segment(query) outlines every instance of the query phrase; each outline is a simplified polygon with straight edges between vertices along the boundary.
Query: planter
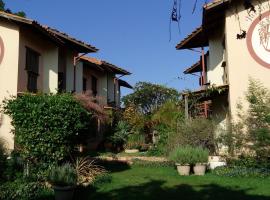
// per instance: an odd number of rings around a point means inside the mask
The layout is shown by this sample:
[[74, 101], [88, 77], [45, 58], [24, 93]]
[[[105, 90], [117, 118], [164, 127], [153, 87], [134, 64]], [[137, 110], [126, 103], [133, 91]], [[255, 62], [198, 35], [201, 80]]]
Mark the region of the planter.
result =
[[206, 164], [196, 164], [193, 169], [194, 170], [194, 174], [200, 176], [206, 175], [205, 174], [206, 168]]
[[188, 176], [190, 173], [190, 165], [186, 165], [176, 164], [178, 173], [180, 174], [178, 175], [184, 176]]
[[137, 149], [125, 149], [125, 153], [130, 153], [130, 154], [134, 153], [138, 153], [140, 151]]
[[216, 168], [216, 167], [225, 166], [226, 166], [226, 162], [221, 160], [223, 159], [219, 156], [209, 156], [209, 168], [212, 170]]
[[72, 200], [73, 198], [75, 187], [76, 186], [53, 186], [55, 196], [55, 200]]

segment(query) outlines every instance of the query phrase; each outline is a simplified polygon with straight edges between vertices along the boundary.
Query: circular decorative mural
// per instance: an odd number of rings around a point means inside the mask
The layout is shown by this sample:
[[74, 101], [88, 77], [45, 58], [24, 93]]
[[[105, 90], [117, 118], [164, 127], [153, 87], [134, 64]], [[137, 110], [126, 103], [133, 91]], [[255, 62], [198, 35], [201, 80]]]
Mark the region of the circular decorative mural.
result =
[[4, 55], [4, 44], [2, 39], [0, 35], [0, 63], [1, 65]]
[[257, 17], [252, 23], [248, 31], [247, 36], [247, 46], [249, 51], [251, 55], [256, 61], [258, 63], [261, 65], [270, 69], [270, 11], [268, 11]]

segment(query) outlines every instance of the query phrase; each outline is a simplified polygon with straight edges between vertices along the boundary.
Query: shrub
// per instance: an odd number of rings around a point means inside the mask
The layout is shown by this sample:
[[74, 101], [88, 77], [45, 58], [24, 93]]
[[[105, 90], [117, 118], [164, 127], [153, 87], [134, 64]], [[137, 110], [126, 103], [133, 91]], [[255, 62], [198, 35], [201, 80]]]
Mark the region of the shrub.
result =
[[78, 158], [74, 166], [76, 173], [78, 177], [78, 184], [89, 184], [93, 182], [96, 178], [96, 177], [101, 176], [107, 172], [104, 168], [100, 166], [95, 163], [95, 160], [89, 158], [89, 157], [86, 157], [82, 158]]
[[71, 186], [76, 185], [77, 181], [77, 175], [75, 169], [69, 164], [65, 164], [61, 166], [55, 166], [50, 169], [48, 177], [48, 180], [52, 185], [57, 186]]
[[128, 136], [130, 133], [130, 128], [128, 124], [124, 121], [119, 121], [116, 128], [115, 132], [110, 138], [110, 139], [113, 143], [115, 145], [119, 146], [123, 146], [127, 141]]
[[1, 138], [0, 140], [0, 180], [4, 178], [3, 177], [4, 169], [6, 168], [7, 162], [6, 150], [4, 141]]
[[43, 193], [47, 192], [51, 192], [50, 191], [49, 189], [45, 189], [44, 185], [41, 184], [37, 182], [28, 182], [27, 180], [23, 179], [16, 179], [15, 181], [11, 182], [7, 182], [3, 184], [1, 184], [0, 189], [0, 199], [7, 200], [22, 200], [37, 199], [41, 199]]
[[136, 166], [145, 167], [157, 168], [160, 167], [174, 167], [175, 165], [175, 163], [171, 161], [146, 161], [137, 159], [133, 159], [135, 160], [132, 160], [132, 165]]
[[201, 147], [210, 151], [210, 153], [215, 153], [216, 149], [216, 145], [215, 134], [216, 126], [214, 122], [208, 119], [200, 118], [194, 118], [196, 119], [191, 119], [179, 124], [175, 132], [173, 132], [169, 135], [167, 148], [167, 152], [168, 152], [172, 151], [175, 147], [179, 146], [183, 146], [187, 145], [195, 147]]
[[256, 177], [260, 178], [269, 177], [270, 175], [270, 170], [265, 168], [250, 168], [242, 166], [225, 166], [221, 167], [218, 167], [214, 169], [212, 173], [219, 176], [234, 177]]
[[74, 98], [71, 94], [63, 94], [49, 95], [43, 94], [33, 95], [27, 94], [17, 98], [13, 98], [4, 101], [4, 112], [12, 117], [12, 124], [14, 128], [16, 147], [20, 153], [23, 159], [35, 162], [52, 163], [56, 163], [61, 161], [68, 157], [73, 151], [76, 144], [81, 137], [87, 134], [90, 126], [90, 119], [92, 118], [92, 114], [86, 111]]
[[143, 135], [137, 134], [132, 134], [130, 135], [129, 135], [126, 143], [125, 146], [126, 149], [140, 149], [143, 145], [145, 141], [145, 139]]
[[206, 149], [204, 149], [200, 147], [195, 147], [197, 148], [193, 148], [192, 155], [193, 164], [197, 164], [196, 163], [200, 164], [207, 163], [208, 161], [209, 151]]
[[190, 146], [185, 146], [181, 147], [178, 147], [176, 148], [170, 153], [169, 158], [172, 162], [173, 161], [178, 164], [192, 164], [194, 163], [193, 159], [193, 155], [194, 149]]

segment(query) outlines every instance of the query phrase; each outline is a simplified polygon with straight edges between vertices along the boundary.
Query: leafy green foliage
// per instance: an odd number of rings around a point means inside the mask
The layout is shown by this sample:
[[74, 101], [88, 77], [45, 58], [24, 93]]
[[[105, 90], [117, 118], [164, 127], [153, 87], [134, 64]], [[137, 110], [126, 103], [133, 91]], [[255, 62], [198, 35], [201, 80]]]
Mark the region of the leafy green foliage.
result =
[[48, 180], [52, 185], [57, 186], [73, 186], [77, 184], [77, 175], [75, 170], [72, 165], [68, 164], [65, 164], [61, 166], [55, 166], [50, 169], [48, 177]]
[[194, 150], [194, 148], [190, 146], [181, 146], [183, 147], [178, 147], [176, 148], [170, 153], [169, 158], [172, 162], [173, 161], [178, 164], [192, 164], [194, 163], [192, 155]]
[[45, 189], [45, 187], [41, 184], [37, 182], [28, 181], [24, 179], [16, 179], [15, 181], [11, 182], [7, 182], [3, 184], [0, 185], [0, 199], [7, 200], [19, 200], [17, 199], [23, 200], [36, 199], [40, 199], [41, 195], [45, 190], [49, 190], [50, 189]]
[[175, 147], [189, 145], [195, 147], [201, 147], [205, 149], [207, 149], [212, 153], [214, 153], [216, 149], [216, 143], [214, 135], [215, 135], [216, 126], [214, 122], [208, 119], [202, 118], [194, 118], [196, 119], [191, 119], [182, 123], [179, 124], [176, 131], [171, 133], [169, 136], [167, 148], [167, 152], [169, 152], [175, 148]]
[[193, 159], [193, 164], [197, 164], [196, 163], [200, 164], [204, 164], [208, 162], [209, 151], [206, 149], [204, 149], [200, 147], [195, 147], [194, 149], [193, 147], [192, 159], [193, 157], [192, 161]]
[[127, 142], [128, 136], [130, 133], [130, 128], [128, 124], [124, 121], [119, 121], [116, 127], [115, 133], [110, 137], [110, 139], [114, 144], [118, 146], [122, 146]]
[[3, 0], [0, 0], [0, 11], [4, 11], [5, 9], [5, 4]]
[[254, 156], [260, 160], [266, 159], [270, 153], [270, 94], [270, 90], [264, 87], [258, 80], [250, 79], [248, 90], [246, 94], [246, 99], [248, 103], [247, 111], [246, 112], [241, 104], [238, 105], [238, 121], [232, 124], [232, 127], [229, 133], [225, 133], [222, 137], [222, 141], [229, 149], [229, 153], [234, 156], [235, 155], [244, 154], [248, 153]]
[[11, 13], [13, 12], [8, 8], [7, 9], [3, 0], [0, 0], [0, 11], [2, 11], [17, 15], [21, 17], [26, 17], [26, 16], [25, 12], [21, 11], [15, 13]]
[[143, 145], [145, 143], [145, 139], [144, 135], [138, 134], [130, 134], [128, 137], [127, 142], [126, 140], [125, 148], [128, 149], [140, 149]]
[[71, 94], [61, 94], [53, 95], [39, 94], [34, 96], [29, 94], [27, 94], [17, 98], [12, 98], [4, 102], [4, 112], [12, 118], [12, 124], [14, 127], [15, 139], [17, 148], [23, 158], [33, 162], [56, 163], [62, 161], [70, 155], [73, 151], [75, 146], [79, 139], [86, 135], [90, 125], [90, 121], [92, 114], [88, 112], [75, 100]]
[[217, 167], [217, 168], [213, 170], [213, 174], [220, 176], [235, 177], [256, 177], [260, 178], [269, 177], [270, 175], [270, 170], [266, 168], [250, 168], [243, 166], [233, 166], [229, 167], [223, 166], [225, 167]]
[[200, 147], [183, 146], [179, 146], [172, 151], [169, 156], [169, 159], [179, 164], [191, 164], [193, 165], [197, 163], [200, 164], [207, 163], [208, 161], [209, 151]]
[[5, 170], [7, 163], [7, 154], [4, 141], [1, 138], [0, 140], [0, 180], [3, 179], [4, 168]]
[[122, 99], [126, 107], [130, 105], [134, 105], [139, 112], [143, 114], [151, 114], [156, 110], [162, 105], [169, 100], [175, 100], [179, 99], [179, 93], [174, 89], [165, 87], [165, 86], [150, 83], [144, 82], [140, 82], [135, 85], [133, 93], [126, 96]]

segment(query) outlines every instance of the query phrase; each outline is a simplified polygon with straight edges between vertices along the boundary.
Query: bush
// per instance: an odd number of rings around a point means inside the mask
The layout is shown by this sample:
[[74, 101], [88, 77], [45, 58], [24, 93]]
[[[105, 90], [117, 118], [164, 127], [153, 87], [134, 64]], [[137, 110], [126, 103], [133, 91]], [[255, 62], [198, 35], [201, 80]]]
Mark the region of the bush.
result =
[[128, 124], [124, 121], [119, 121], [116, 127], [115, 133], [110, 137], [110, 139], [113, 143], [114, 145], [119, 146], [123, 146], [127, 141], [128, 136], [130, 133], [130, 128]]
[[7, 162], [6, 150], [4, 141], [1, 138], [0, 140], [0, 182], [4, 177], [3, 178], [4, 169], [6, 168]]
[[77, 175], [75, 169], [69, 164], [65, 164], [61, 166], [56, 166], [51, 168], [49, 172], [48, 179], [48, 180], [52, 185], [57, 186], [72, 186], [76, 185], [77, 181]]
[[37, 199], [41, 199], [42, 194], [46, 192], [45, 191], [49, 192], [49, 189], [45, 189], [45, 187], [41, 184], [37, 182], [29, 182], [24, 179], [16, 179], [15, 181], [11, 182], [7, 182], [3, 184], [1, 184], [0, 189], [0, 199], [7, 200], [22, 200]]
[[132, 134], [130, 135], [129, 135], [126, 143], [124, 147], [127, 149], [140, 149], [143, 145], [145, 143], [145, 139], [143, 135], [137, 134]]
[[163, 167], [174, 167], [175, 165], [175, 163], [171, 161], [162, 161], [164, 162], [158, 161], [145, 161], [137, 159], [132, 160], [133, 163], [131, 164], [135, 166], [146, 167], [154, 168]]
[[270, 175], [270, 170], [266, 168], [250, 168], [242, 166], [234, 166], [228, 167], [218, 167], [214, 169], [212, 173], [219, 176], [234, 177], [256, 177], [260, 178], [269, 177]]
[[215, 153], [216, 149], [216, 145], [215, 134], [216, 126], [214, 122], [208, 119], [200, 118], [194, 118], [196, 119], [191, 119], [179, 124], [176, 131], [171, 133], [168, 140], [167, 151], [169, 152], [171, 151], [178, 146], [183, 146], [187, 145], [195, 147], [201, 147], [205, 149], [208, 149], [210, 153]]
[[193, 157], [192, 161], [193, 159], [193, 164], [197, 164], [196, 163], [200, 164], [207, 163], [208, 161], [209, 151], [206, 149], [204, 149], [200, 147], [195, 147], [197, 148], [193, 148], [192, 159]]
[[95, 160], [92, 159], [88, 157], [83, 157], [85, 158], [79, 158], [77, 159], [74, 167], [77, 175], [78, 177], [78, 184], [87, 184], [85, 185], [92, 183], [96, 178], [97, 177], [102, 175], [106, 173], [107, 171], [102, 167], [96, 164]]
[[194, 164], [193, 157], [194, 148], [193, 148], [190, 146], [184, 146], [182, 147], [178, 147], [170, 153], [169, 158], [172, 162], [173, 161], [178, 164]]
[[15, 97], [4, 101], [4, 112], [12, 118], [12, 124], [14, 128], [16, 146], [20, 153], [23, 159], [34, 162], [55, 163], [62, 161], [72, 153], [76, 144], [81, 137], [87, 134], [90, 126], [90, 121], [92, 114], [86, 111], [74, 98], [71, 94], [63, 94], [49, 95], [43, 94], [33, 95], [27, 94], [16, 98]]

